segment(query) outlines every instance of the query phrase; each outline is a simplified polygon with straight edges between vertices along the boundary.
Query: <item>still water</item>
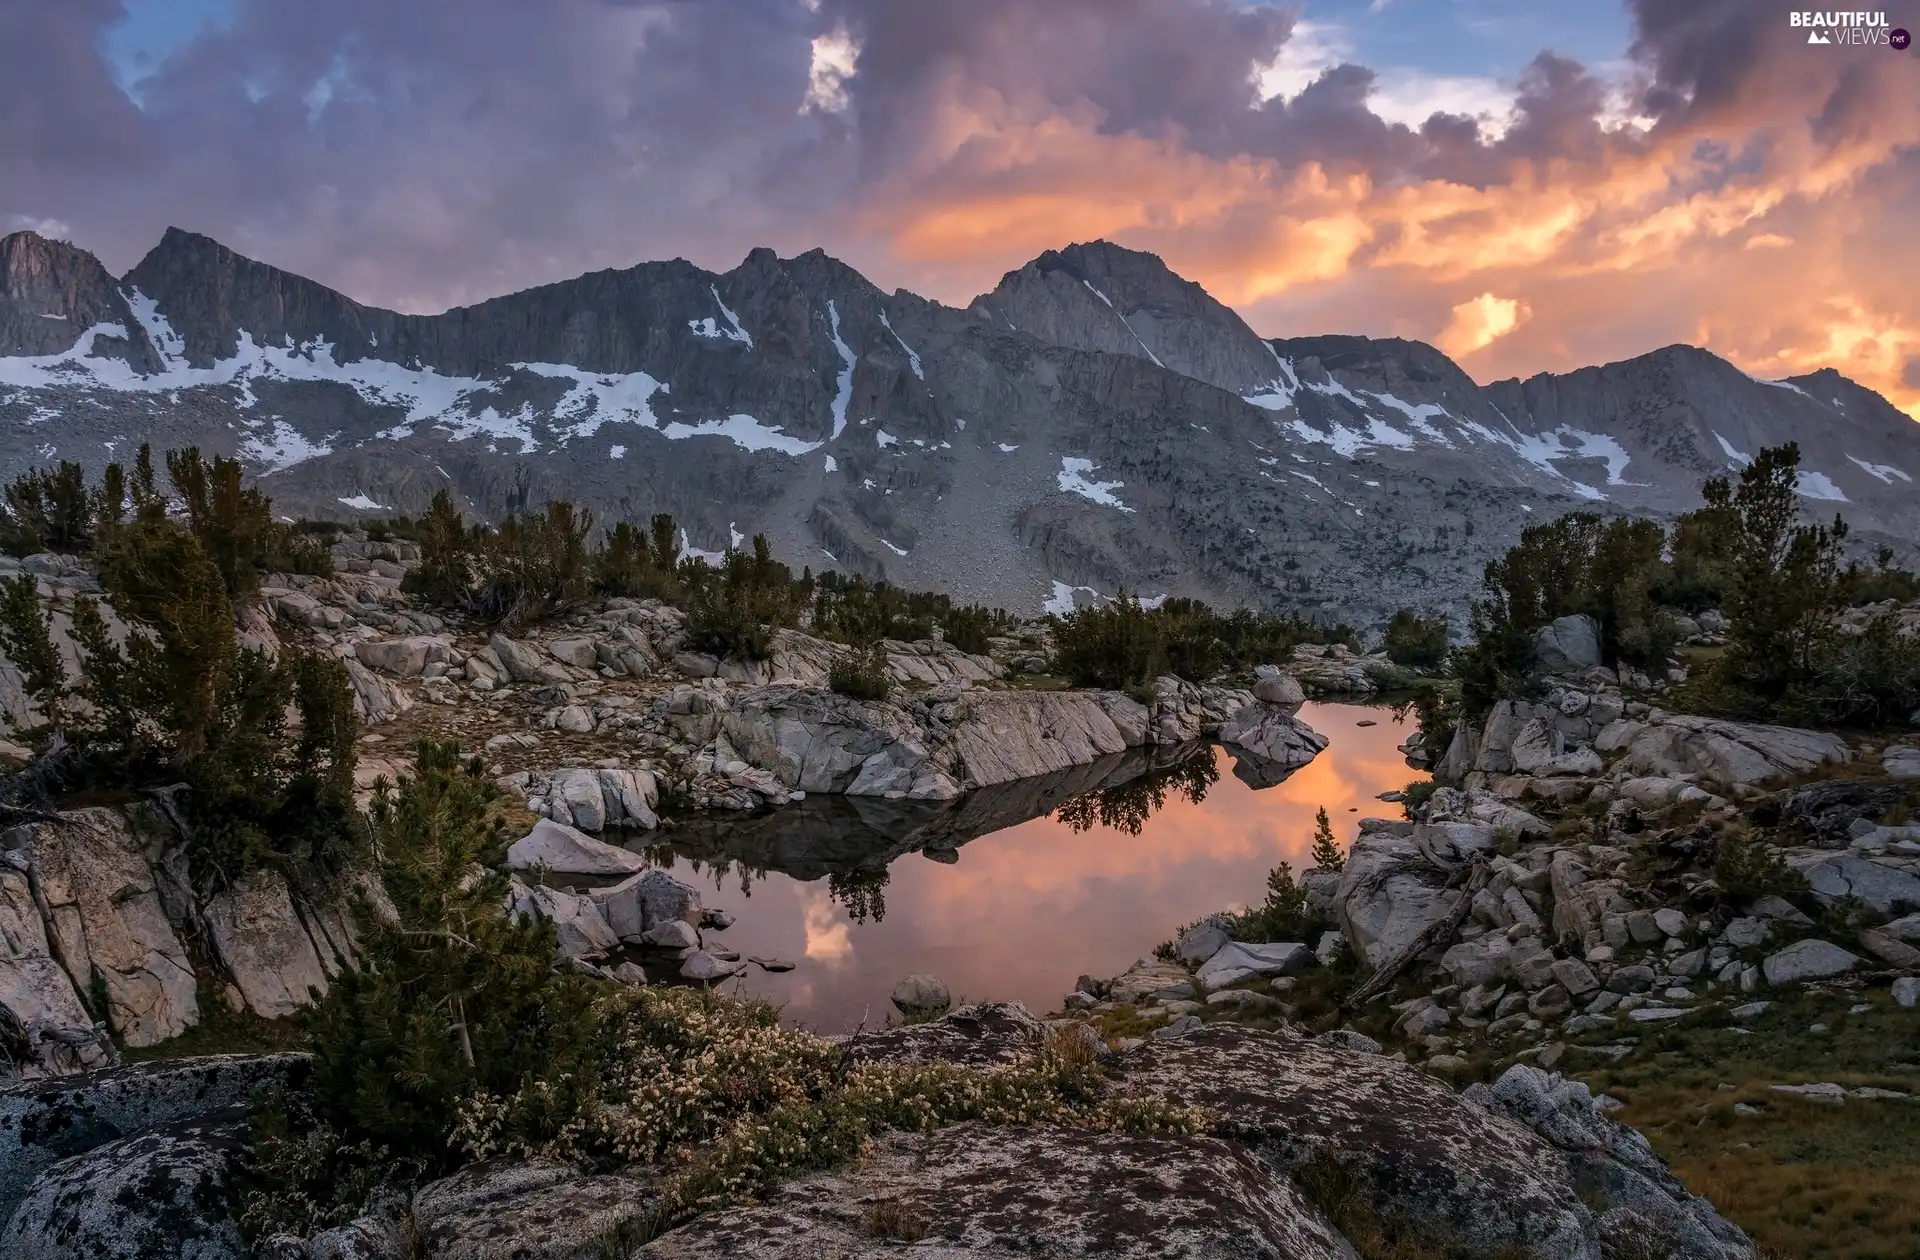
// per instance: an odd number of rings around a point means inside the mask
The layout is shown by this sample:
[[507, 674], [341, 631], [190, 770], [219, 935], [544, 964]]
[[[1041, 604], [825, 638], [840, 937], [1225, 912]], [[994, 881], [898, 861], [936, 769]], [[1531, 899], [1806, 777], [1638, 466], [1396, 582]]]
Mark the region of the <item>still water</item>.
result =
[[1282, 860], [1304, 868], [1318, 808], [1327, 808], [1340, 842], [1350, 843], [1362, 816], [1399, 813], [1375, 796], [1426, 776], [1409, 768], [1395, 746], [1410, 732], [1388, 709], [1308, 703], [1299, 716], [1332, 741], [1319, 757], [1275, 786], [1254, 789], [1235, 775], [1233, 754], [1220, 746], [1197, 746], [1156, 757], [1135, 751], [1089, 766], [980, 792], [942, 805], [821, 797], [757, 818], [682, 826], [653, 857], [737, 919], [732, 928], [708, 936], [748, 956], [772, 956], [796, 965], [779, 975], [751, 965], [725, 988], [780, 1003], [788, 1021], [830, 1033], [884, 1022], [893, 985], [909, 973], [932, 973], [947, 982], [957, 1001], [1019, 999], [1037, 1011], [1054, 1010], [1080, 974], [1115, 976], [1181, 925], [1213, 911], [1263, 899], [1267, 872]]

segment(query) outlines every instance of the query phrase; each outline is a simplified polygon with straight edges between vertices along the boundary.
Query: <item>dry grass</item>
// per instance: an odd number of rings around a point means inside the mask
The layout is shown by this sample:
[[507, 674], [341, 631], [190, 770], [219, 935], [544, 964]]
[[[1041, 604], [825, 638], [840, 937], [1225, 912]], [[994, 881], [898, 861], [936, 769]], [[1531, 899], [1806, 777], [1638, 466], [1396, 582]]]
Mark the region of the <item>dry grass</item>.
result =
[[916, 1210], [898, 1200], [877, 1201], [870, 1207], [865, 1220], [866, 1231], [870, 1236], [904, 1242], [917, 1242], [926, 1238], [929, 1232], [929, 1223]]
[[[1885, 991], [1839, 990], [1788, 998], [1746, 1024], [1753, 1035], [1741, 1036], [1721, 1023], [1646, 1033], [1636, 1053], [1621, 1064], [1579, 1073], [1582, 1080], [1627, 1102], [1618, 1118], [1641, 1129], [1685, 1184], [1750, 1233], [1765, 1253], [1802, 1260], [1914, 1260], [1920, 1252], [1920, 1131], [1920, 1100], [1854, 1100], [1835, 1106], [1772, 1091], [1770, 1085], [1822, 1082], [1920, 1092], [1920, 1042], [1913, 1013], [1895, 1008]], [[1806, 1031], [1816, 1021], [1829, 1026], [1826, 1035]], [[1858, 1015], [1846, 1014], [1857, 1003], [1872, 1008]], [[1736, 1103], [1760, 1114], [1738, 1115]]]

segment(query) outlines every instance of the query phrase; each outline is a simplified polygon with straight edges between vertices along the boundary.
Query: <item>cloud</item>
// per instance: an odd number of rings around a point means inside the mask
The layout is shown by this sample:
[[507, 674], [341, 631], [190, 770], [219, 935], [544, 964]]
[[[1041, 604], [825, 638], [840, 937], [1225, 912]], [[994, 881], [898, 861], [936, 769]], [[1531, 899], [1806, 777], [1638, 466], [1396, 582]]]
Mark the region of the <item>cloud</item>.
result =
[[58, 223], [117, 270], [129, 267], [171, 221], [385, 306], [428, 311], [592, 270], [677, 255], [725, 269], [759, 243], [791, 254], [822, 245], [876, 280], [961, 303], [1040, 250], [1099, 235], [1158, 252], [1274, 335], [1356, 330], [1469, 346], [1475, 373], [1527, 373], [1628, 356], [1680, 339], [1702, 343], [1765, 376], [1830, 364], [1920, 412], [1909, 362], [1920, 348], [1920, 246], [1906, 221], [1920, 198], [1920, 105], [1910, 59], [1868, 49], [1812, 49], [1743, 0], [1631, 0], [1635, 39], [1626, 61], [1594, 68], [1549, 51], [1500, 80], [1363, 66], [1339, 27], [1300, 19], [1292, 6], [1231, 0], [972, 0], [342, 0], [320, 7], [237, 0], [142, 69], [136, 105], [100, 51], [123, 12], [119, 0], [17, 0], [0, 13], [0, 211]]
[[30, 231], [51, 240], [72, 241], [73, 230], [70, 224], [60, 219], [40, 218], [30, 215], [15, 214], [0, 217], [0, 235], [24, 231]]
[[854, 77], [860, 48], [843, 27], [812, 39], [808, 89], [801, 109], [830, 113], [845, 113], [851, 102], [846, 82]]
[[1457, 357], [1472, 354], [1510, 333], [1532, 315], [1528, 304], [1517, 299], [1497, 297], [1489, 291], [1451, 307], [1451, 318], [1440, 334], [1438, 344], [1449, 354]]

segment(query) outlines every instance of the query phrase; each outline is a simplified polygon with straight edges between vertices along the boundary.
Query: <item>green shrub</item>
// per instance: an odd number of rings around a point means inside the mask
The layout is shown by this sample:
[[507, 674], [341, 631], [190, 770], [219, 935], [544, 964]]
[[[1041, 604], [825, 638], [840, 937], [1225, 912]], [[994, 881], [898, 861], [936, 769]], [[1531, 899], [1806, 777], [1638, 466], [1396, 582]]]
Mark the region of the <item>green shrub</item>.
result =
[[765, 536], [755, 536], [751, 553], [729, 548], [718, 569], [694, 573], [686, 605], [686, 641], [698, 651], [753, 660], [765, 660], [771, 655], [773, 629], [794, 626], [805, 601], [805, 588], [793, 579], [790, 569], [773, 559]]
[[944, 639], [961, 651], [975, 655], [985, 655], [990, 651], [992, 637], [1011, 628], [1014, 619], [1003, 610], [976, 604], [959, 607], [951, 607], [939, 617]]
[[887, 656], [882, 644], [876, 643], [867, 648], [848, 651], [837, 654], [830, 667], [828, 680], [830, 689], [838, 694], [865, 701], [884, 701], [891, 687]]
[[675, 599], [682, 593], [679, 578], [680, 551], [677, 526], [670, 514], [655, 514], [645, 534], [628, 522], [618, 523], [593, 555], [594, 591], [604, 596]]
[[256, 1125], [244, 1217], [255, 1230], [309, 1227], [353, 1216], [373, 1185], [398, 1186], [449, 1172], [465, 1160], [451, 1139], [476, 1096], [496, 1100], [488, 1112], [490, 1141], [519, 1152], [552, 1143], [587, 1111], [597, 1084], [592, 1055], [597, 1032], [592, 1006], [601, 989], [570, 969], [555, 966], [553, 928], [540, 920], [503, 914], [506, 880], [476, 866], [504, 843], [500, 820], [491, 810], [497, 793], [478, 758], [462, 762], [454, 745], [425, 742], [416, 747], [415, 774], [375, 796], [370, 815], [378, 873], [391, 907], [380, 911], [362, 895], [356, 907], [360, 957], [306, 1017], [312, 1066], [309, 1113], [263, 1112]]
[[1401, 609], [1394, 613], [1385, 630], [1383, 648], [1390, 660], [1404, 667], [1426, 671], [1438, 670], [1445, 662], [1449, 648], [1448, 624], [1445, 616], [1423, 617], [1408, 609]]
[[1148, 683], [1168, 669], [1161, 621], [1124, 594], [1108, 603], [1078, 608], [1058, 620], [1053, 634], [1056, 669], [1077, 686], [1117, 689]]
[[71, 553], [86, 550], [93, 542], [97, 507], [86, 491], [84, 470], [78, 464], [63, 460], [54, 470], [30, 469], [4, 487], [6, 518], [3, 540], [5, 550], [18, 557], [48, 551]]
[[1220, 618], [1203, 602], [1181, 598], [1168, 598], [1151, 614], [1158, 623], [1168, 671], [1188, 681], [1203, 682], [1218, 674], [1226, 659], [1227, 645], [1219, 636]]

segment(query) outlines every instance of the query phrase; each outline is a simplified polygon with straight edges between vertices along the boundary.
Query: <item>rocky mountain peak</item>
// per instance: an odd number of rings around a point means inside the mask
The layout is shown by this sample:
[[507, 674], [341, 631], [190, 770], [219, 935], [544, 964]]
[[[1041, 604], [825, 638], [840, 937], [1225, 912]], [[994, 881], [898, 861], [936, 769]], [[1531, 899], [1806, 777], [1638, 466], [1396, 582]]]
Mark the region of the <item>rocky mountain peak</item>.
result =
[[1148, 359], [1155, 364], [1238, 393], [1249, 393], [1273, 382], [1280, 373], [1273, 354], [1240, 317], [1196, 283], [1178, 276], [1156, 255], [1098, 240], [1044, 253], [1017, 270], [1007, 273], [993, 292], [977, 298], [970, 308], [978, 318], [1064, 346]]
[[66, 352], [96, 326], [118, 324], [125, 330], [131, 319], [112, 277], [93, 254], [69, 243], [50, 239], [29, 230], [0, 238], [0, 355], [48, 355]]

